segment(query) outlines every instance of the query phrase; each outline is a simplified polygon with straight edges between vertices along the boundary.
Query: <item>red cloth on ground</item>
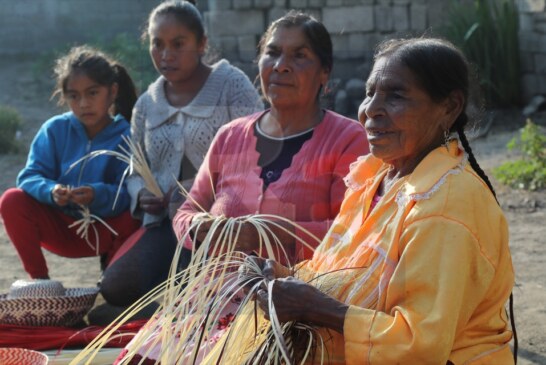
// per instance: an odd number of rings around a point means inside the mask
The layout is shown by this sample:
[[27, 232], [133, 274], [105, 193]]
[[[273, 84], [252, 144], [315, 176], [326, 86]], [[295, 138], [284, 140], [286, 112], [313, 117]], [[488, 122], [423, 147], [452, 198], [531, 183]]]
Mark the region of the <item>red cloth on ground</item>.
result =
[[[16, 347], [37, 350], [61, 349], [69, 347], [79, 347], [87, 345], [97, 337], [106, 327], [96, 326], [91, 326], [81, 329], [66, 327], [45, 327], [23, 326], [0, 324], [0, 347]], [[137, 332], [148, 320], [134, 320], [123, 325], [115, 332], [118, 334], [123, 334], [119, 337], [115, 336], [107, 343], [106, 347], [124, 347], [134, 336]]]
[[[48, 269], [41, 247], [60, 256], [72, 258], [76, 258], [97, 256], [96, 250], [84, 239], [76, 233], [78, 227], [68, 228], [77, 219], [67, 215], [54, 207], [41, 203], [20, 189], [12, 188], [6, 191], [0, 199], [0, 211], [7, 234], [15, 247], [23, 264], [25, 271], [33, 278], [39, 278], [48, 276]], [[93, 223], [98, 233], [98, 255], [107, 254], [109, 259], [127, 238], [140, 227], [140, 221], [134, 219], [128, 210], [118, 216], [102, 218], [119, 236], [114, 235], [109, 229], [99, 222]], [[93, 246], [96, 240], [94, 231], [90, 228], [89, 239]]]

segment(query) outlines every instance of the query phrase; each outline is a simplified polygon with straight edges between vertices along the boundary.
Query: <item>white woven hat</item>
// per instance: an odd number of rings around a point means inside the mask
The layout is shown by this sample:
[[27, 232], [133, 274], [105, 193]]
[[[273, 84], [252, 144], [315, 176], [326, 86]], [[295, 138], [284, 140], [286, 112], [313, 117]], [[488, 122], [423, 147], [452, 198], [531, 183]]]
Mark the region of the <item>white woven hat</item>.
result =
[[21, 348], [0, 348], [0, 364], [5, 365], [47, 365], [48, 361], [48, 356], [40, 352], [32, 350]]
[[60, 282], [52, 280], [18, 280], [12, 284], [9, 293], [0, 295], [0, 323], [5, 324], [33, 326], [71, 326], [79, 322], [92, 307], [98, 293], [98, 288], [81, 288], [65, 289]]

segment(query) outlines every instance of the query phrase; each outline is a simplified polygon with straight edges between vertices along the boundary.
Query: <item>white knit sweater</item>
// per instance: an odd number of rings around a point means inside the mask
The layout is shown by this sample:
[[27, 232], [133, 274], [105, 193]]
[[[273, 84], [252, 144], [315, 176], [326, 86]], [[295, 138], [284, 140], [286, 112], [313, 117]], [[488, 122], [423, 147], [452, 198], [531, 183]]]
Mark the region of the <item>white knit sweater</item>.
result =
[[[165, 94], [164, 84], [166, 80], [161, 76], [139, 98], [134, 108], [131, 128], [132, 140], [142, 146], [151, 169], [162, 191], [166, 193], [171, 189], [176, 189], [176, 180], [180, 175], [182, 159], [184, 154], [197, 171], [201, 164], [215, 134], [220, 127], [233, 119], [262, 110], [263, 106], [257, 91], [245, 74], [224, 59], [212, 65], [212, 71], [202, 88], [192, 101], [184, 107], [176, 108], [170, 105]], [[138, 193], [144, 186], [143, 178], [133, 173], [127, 180], [128, 190], [131, 196], [131, 209], [134, 216], [143, 220], [143, 225], [148, 226], [159, 222], [170, 212], [166, 210], [162, 216], [149, 215], [138, 209]], [[177, 190], [172, 196], [169, 210], [176, 210], [183, 200]], [[189, 190], [193, 179], [181, 183]]]

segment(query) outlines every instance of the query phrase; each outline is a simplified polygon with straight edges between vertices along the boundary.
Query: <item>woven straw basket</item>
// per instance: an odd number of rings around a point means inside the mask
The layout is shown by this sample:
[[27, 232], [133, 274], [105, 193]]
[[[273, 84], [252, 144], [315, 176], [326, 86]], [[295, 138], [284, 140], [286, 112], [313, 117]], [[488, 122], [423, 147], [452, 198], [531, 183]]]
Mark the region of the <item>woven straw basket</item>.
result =
[[35, 351], [21, 348], [0, 348], [0, 365], [47, 365], [48, 361], [48, 356], [40, 352]]
[[13, 284], [9, 294], [0, 295], [0, 323], [5, 324], [29, 326], [71, 326], [81, 321], [93, 305], [98, 293], [98, 288], [82, 288], [66, 289], [58, 282], [47, 280], [36, 280], [25, 282], [19, 281]]

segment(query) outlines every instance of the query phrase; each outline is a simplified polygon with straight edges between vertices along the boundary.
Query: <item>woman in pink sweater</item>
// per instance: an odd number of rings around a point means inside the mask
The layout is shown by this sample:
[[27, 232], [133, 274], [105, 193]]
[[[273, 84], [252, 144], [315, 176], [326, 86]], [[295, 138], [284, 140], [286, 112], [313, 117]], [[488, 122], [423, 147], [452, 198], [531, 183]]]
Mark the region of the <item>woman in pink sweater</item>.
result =
[[[276, 222], [293, 233], [297, 238], [274, 225], [270, 225], [271, 230], [280, 239], [289, 255], [288, 260], [294, 263], [312, 255], [302, 242], [315, 246], [319, 243], [295, 226], [302, 227], [320, 240], [324, 237], [333, 219], [337, 214], [346, 188], [343, 179], [349, 170], [349, 165], [360, 156], [368, 153], [368, 145], [363, 128], [358, 122], [321, 108], [319, 97], [332, 69], [332, 44], [326, 27], [310, 16], [299, 13], [290, 13], [270, 25], [260, 43], [260, 54], [258, 60], [261, 88], [266, 100], [272, 106], [268, 110], [234, 120], [221, 128], [214, 139], [196, 178], [189, 197], [178, 211], [173, 220], [174, 230], [180, 240], [185, 237], [184, 245], [191, 249], [193, 244], [187, 233], [195, 216], [205, 210], [213, 216], [237, 217], [254, 214], [268, 214], [281, 216], [297, 224], [293, 225], [282, 222]], [[242, 223], [241, 233], [237, 242], [236, 250], [250, 252], [258, 249], [257, 233], [251, 223]], [[211, 225], [204, 223], [191, 236], [198, 241], [202, 241]]]
[[[346, 187], [343, 179], [349, 171], [349, 165], [360, 156], [368, 153], [368, 144], [363, 127], [356, 121], [321, 108], [319, 98], [321, 91], [326, 84], [332, 68], [332, 45], [328, 31], [321, 23], [309, 15], [292, 12], [271, 24], [260, 43], [259, 70], [262, 91], [271, 109], [234, 120], [220, 128], [199, 170], [189, 195], [173, 219], [173, 228], [179, 239], [186, 238], [183, 245], [194, 250], [193, 241], [202, 242], [212, 224], [203, 222], [195, 232], [188, 234], [194, 220], [204, 210], [213, 216], [238, 217], [256, 214], [276, 215], [295, 223], [276, 222], [268, 226], [283, 245], [289, 257], [279, 256], [287, 265], [312, 256], [312, 252], [302, 241], [314, 248], [325, 235], [340, 208]], [[160, 358], [168, 353], [177, 359], [160, 359], [169, 363], [199, 363], [210, 347], [217, 342], [232, 321], [243, 296], [242, 291], [240, 295], [233, 293], [228, 303], [224, 303], [218, 321], [210, 328], [207, 338], [201, 341], [198, 336], [175, 347], [187, 349], [179, 353], [173, 353], [174, 344], [163, 340], [160, 331], [170, 329], [163, 325], [142, 343], [142, 339], [131, 342], [121, 354], [116, 363], [137, 364], [144, 359], [145, 363], [158, 363]], [[250, 223], [240, 223], [242, 227], [236, 243], [236, 250], [250, 252], [258, 250], [258, 234]], [[190, 358], [193, 346], [200, 346], [195, 360]], [[317, 237], [312, 237], [295, 227], [300, 227]], [[280, 223], [292, 235], [274, 225]], [[155, 320], [161, 322], [162, 316]]]

